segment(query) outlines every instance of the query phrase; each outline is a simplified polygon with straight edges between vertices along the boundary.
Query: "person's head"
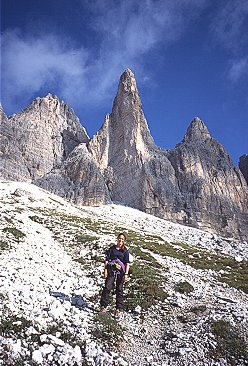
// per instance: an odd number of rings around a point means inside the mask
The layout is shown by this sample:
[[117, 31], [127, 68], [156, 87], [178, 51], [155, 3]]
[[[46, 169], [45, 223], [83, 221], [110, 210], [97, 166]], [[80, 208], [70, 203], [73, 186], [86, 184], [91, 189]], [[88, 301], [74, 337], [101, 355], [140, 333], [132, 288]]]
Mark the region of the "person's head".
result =
[[121, 250], [125, 251], [126, 249], [125, 245], [126, 243], [126, 237], [124, 233], [120, 233], [117, 238], [117, 245], [120, 249], [121, 247]]

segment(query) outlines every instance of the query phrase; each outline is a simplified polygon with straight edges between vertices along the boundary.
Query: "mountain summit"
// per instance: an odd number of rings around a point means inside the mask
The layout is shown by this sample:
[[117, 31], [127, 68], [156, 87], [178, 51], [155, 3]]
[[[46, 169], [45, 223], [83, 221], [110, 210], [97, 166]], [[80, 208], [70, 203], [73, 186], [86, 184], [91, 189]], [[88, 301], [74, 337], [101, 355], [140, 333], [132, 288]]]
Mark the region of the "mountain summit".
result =
[[197, 141], [195, 142], [201, 141], [207, 139], [211, 137], [209, 132], [207, 128], [203, 122], [199, 117], [195, 117], [189, 126], [183, 140], [184, 142], [191, 141]]
[[0, 178], [32, 182], [75, 203], [83, 205], [98, 205], [110, 202], [117, 202], [169, 220], [226, 236], [247, 240], [248, 236], [248, 193], [247, 184], [240, 170], [234, 164], [223, 146], [211, 136], [205, 124], [197, 117], [193, 119], [182, 141], [173, 150], [165, 150], [155, 145], [145, 118], [135, 78], [131, 70], [127, 69], [121, 76], [111, 113], [107, 114], [99, 131], [90, 139], [71, 108], [50, 94], [43, 98], [38, 98], [29, 106], [21, 112], [8, 119], [1, 109], [0, 162]]

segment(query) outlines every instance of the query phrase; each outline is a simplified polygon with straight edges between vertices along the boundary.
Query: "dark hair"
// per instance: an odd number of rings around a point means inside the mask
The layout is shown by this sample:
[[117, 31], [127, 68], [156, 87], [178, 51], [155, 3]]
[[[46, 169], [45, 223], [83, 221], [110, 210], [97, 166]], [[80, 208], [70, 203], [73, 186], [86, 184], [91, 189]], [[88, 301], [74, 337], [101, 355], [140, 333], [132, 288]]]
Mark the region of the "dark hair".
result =
[[124, 236], [124, 237], [126, 241], [126, 235], [123, 233], [119, 233], [117, 237], [118, 239], [120, 236]]
[[[121, 250], [124, 254], [127, 249], [124, 243], [122, 247], [121, 246]], [[120, 236], [124, 236], [126, 242], [126, 235], [123, 233], [119, 233], [117, 237], [118, 240], [120, 237]]]

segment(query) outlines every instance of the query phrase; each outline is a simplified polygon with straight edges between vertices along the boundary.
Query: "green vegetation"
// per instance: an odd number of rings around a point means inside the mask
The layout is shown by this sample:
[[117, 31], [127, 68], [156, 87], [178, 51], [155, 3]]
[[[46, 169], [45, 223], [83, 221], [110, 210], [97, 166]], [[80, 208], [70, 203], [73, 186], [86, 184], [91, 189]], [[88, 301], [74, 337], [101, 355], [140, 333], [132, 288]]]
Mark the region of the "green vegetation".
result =
[[0, 251], [6, 250], [10, 249], [10, 245], [5, 241], [0, 240]]
[[84, 244], [92, 242], [97, 240], [99, 238], [95, 236], [92, 236], [84, 234], [78, 234], [74, 237], [74, 242], [75, 240], [76, 244]]
[[25, 317], [12, 314], [8, 309], [4, 308], [2, 315], [0, 327], [0, 335], [4, 337], [25, 337], [25, 331], [32, 325], [31, 321], [27, 320]]
[[188, 294], [193, 291], [194, 291], [194, 287], [189, 283], [186, 281], [182, 281], [184, 282], [179, 282], [175, 284], [175, 290], [180, 293], [183, 294]]
[[29, 216], [29, 220], [30, 219], [35, 222], [41, 224], [43, 224], [44, 220], [44, 219], [38, 216]]
[[[142, 247], [150, 250], [155, 253], [165, 256], [172, 257], [178, 259], [184, 263], [191, 266], [196, 269], [210, 269], [216, 271], [218, 274], [218, 280], [224, 282], [233, 287], [243, 290], [244, 292], [248, 293], [248, 261], [237, 262], [234, 258], [226, 255], [219, 255], [204, 249], [195, 248], [183, 243], [167, 243], [162, 238], [158, 237], [146, 236], [146, 239], [142, 243], [142, 238], [138, 241], [141, 242]], [[221, 274], [217, 272], [221, 270]]]
[[207, 309], [206, 305], [198, 305], [190, 309], [190, 311], [196, 314], [202, 313], [206, 311]]
[[[65, 236], [70, 234], [73, 238], [71, 245], [76, 247], [82, 244], [91, 247], [93, 242], [97, 240], [100, 235], [106, 234], [112, 234], [114, 239], [120, 232], [124, 232], [127, 236], [127, 244], [131, 253], [136, 257], [135, 262], [139, 262], [149, 267], [159, 269], [160, 266], [155, 259], [143, 250], [148, 250], [156, 254], [175, 258], [186, 264], [191, 266], [196, 269], [209, 270], [215, 271], [219, 281], [224, 282], [231, 286], [248, 293], [248, 265], [247, 261], [237, 262], [231, 256], [216, 254], [205, 249], [198, 248], [182, 243], [168, 243], [159, 236], [151, 235], [128, 229], [122, 226], [93, 218], [82, 218], [75, 215], [69, 215], [52, 210], [45, 210], [37, 209], [34, 211], [42, 213], [43, 219], [33, 216], [32, 220], [43, 223], [47, 227], [55, 233], [56, 239], [64, 243], [65, 241]], [[133, 266], [134, 272], [138, 269]]]
[[96, 315], [94, 319], [95, 323], [93, 330], [93, 334], [95, 338], [99, 339], [99, 338], [104, 342], [110, 347], [115, 346], [119, 345], [118, 344], [121, 340], [123, 331], [120, 325], [120, 323], [109, 314], [107, 313], [101, 314], [103, 313], [100, 313]]
[[126, 310], [134, 310], [136, 306], [141, 306], [145, 311], [151, 306], [155, 304], [159, 301], [163, 301], [166, 299], [167, 295], [162, 288], [163, 278], [161, 278], [161, 273], [152, 266], [151, 263], [144, 264], [140, 263], [134, 263], [132, 266], [132, 278], [128, 286], [126, 305]]
[[85, 347], [85, 342], [75, 333], [68, 331], [67, 327], [64, 325], [63, 321], [59, 321], [56, 323], [52, 324], [47, 328], [45, 332], [54, 336], [56, 336], [57, 331], [58, 332], [61, 333], [60, 338], [62, 340], [66, 343], [70, 344], [73, 347], [78, 346], [82, 349], [86, 348]]
[[[247, 345], [245, 340], [233, 326], [224, 320], [218, 320], [212, 324], [211, 329], [214, 335], [217, 342], [217, 346], [212, 352], [211, 350], [211, 355], [214, 359], [225, 358], [228, 360], [228, 364], [234, 366], [238, 364], [246, 364], [248, 361], [248, 356]], [[243, 363], [239, 362], [243, 359]]]
[[27, 235], [23, 233], [19, 230], [13, 227], [7, 227], [3, 229], [3, 232], [8, 233], [9, 233], [15, 237], [16, 241], [21, 241], [19, 240], [23, 238]]

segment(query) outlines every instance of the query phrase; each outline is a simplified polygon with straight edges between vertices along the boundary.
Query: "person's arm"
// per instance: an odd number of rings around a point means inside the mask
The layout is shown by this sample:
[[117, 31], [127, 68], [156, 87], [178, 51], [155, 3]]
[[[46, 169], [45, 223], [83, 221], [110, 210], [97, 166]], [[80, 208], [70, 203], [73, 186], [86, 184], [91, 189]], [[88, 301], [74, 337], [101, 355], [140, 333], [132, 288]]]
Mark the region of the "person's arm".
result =
[[105, 255], [104, 270], [104, 278], [107, 278], [108, 274], [108, 262], [110, 258], [111, 252], [111, 248], [110, 248], [106, 251]]
[[108, 262], [109, 261], [105, 261], [104, 266], [104, 278], [107, 278], [108, 274], [108, 268], [107, 270]]
[[129, 281], [128, 280], [129, 267], [130, 267], [129, 263], [126, 263], [125, 268], [125, 282]]

